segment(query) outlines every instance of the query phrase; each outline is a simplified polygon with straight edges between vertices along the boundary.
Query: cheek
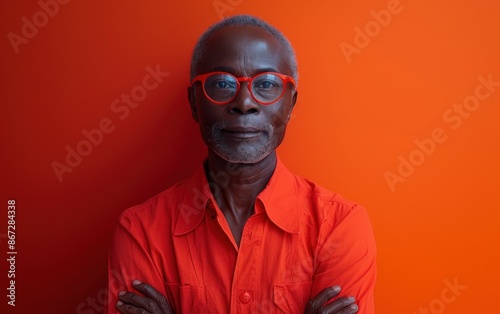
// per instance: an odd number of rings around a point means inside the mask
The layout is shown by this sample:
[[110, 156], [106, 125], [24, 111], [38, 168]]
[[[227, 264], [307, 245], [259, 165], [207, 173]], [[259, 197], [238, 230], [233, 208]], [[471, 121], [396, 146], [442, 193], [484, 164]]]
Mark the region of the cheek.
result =
[[205, 104], [205, 106], [199, 109], [199, 118], [198, 123], [200, 132], [203, 139], [206, 144], [209, 145], [220, 140], [220, 131], [224, 126], [224, 119], [222, 118], [223, 112], [223, 107], [210, 104]]
[[211, 118], [219, 108], [207, 100], [201, 88], [201, 87], [197, 89], [195, 94], [196, 100], [195, 99], [196, 104], [196, 108], [199, 121], [206, 121], [211, 120]]
[[291, 112], [291, 106], [287, 106], [285, 105], [279, 107], [277, 111], [276, 109], [272, 114], [271, 123], [270, 123], [275, 129], [275, 131], [284, 131], [289, 120], [289, 119]]
[[205, 127], [208, 127], [213, 124], [220, 120], [223, 108], [222, 106], [218, 106], [211, 103], [209, 103], [205, 101], [200, 101], [197, 106], [199, 123]]

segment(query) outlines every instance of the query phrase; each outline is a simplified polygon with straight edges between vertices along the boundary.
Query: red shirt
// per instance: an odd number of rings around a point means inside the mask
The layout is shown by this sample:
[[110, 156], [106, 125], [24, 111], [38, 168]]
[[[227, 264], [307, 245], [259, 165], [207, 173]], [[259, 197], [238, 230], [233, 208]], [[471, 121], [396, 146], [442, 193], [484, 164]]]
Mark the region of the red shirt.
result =
[[121, 214], [111, 246], [109, 258], [109, 313], [116, 313], [117, 293], [122, 290], [135, 291], [130, 281], [137, 279], [150, 284], [166, 296], [176, 313], [303, 313], [306, 303], [324, 288], [336, 285], [342, 286], [341, 296], [355, 295], [360, 309], [359, 314], [374, 314], [373, 293], [376, 275], [376, 251], [372, 228], [365, 209], [313, 183], [291, 173], [278, 161], [275, 171], [268, 184], [255, 200], [255, 213], [246, 221], [239, 248], [235, 242], [227, 222], [210, 191], [204, 168], [200, 167], [194, 176], [171, 187], [143, 204], [129, 208]]

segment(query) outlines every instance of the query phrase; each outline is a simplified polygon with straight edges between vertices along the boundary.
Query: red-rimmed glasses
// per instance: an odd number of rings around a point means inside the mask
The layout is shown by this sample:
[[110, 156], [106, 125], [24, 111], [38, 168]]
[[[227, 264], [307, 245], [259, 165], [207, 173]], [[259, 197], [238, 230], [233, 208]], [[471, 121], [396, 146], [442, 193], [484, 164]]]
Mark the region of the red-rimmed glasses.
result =
[[223, 105], [227, 104], [236, 98], [241, 87], [241, 82], [248, 82], [247, 87], [254, 100], [258, 103], [264, 105], [269, 105], [276, 102], [284, 95], [286, 88], [286, 84], [289, 82], [295, 86], [295, 82], [293, 78], [289, 76], [274, 72], [266, 72], [260, 73], [252, 77], [238, 77], [226, 72], [211, 72], [199, 75], [194, 78], [191, 83], [193, 86], [197, 81], [201, 82], [205, 96], [215, 104]]

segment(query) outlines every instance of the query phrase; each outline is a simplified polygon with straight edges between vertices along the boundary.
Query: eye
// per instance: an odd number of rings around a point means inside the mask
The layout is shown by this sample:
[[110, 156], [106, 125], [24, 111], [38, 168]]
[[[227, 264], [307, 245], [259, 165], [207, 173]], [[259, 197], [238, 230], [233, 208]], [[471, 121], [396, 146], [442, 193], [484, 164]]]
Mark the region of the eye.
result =
[[265, 73], [267, 74], [262, 74], [256, 77], [253, 82], [252, 84], [255, 91], [256, 90], [262, 92], [267, 92], [276, 91], [282, 89], [282, 82], [280, 78], [274, 74], [270, 73]]
[[276, 87], [276, 84], [274, 82], [267, 80], [265, 80], [260, 82], [255, 86], [258, 88], [267, 89], [271, 88]]
[[236, 87], [234, 83], [226, 80], [219, 80], [212, 83], [212, 85], [216, 88], [223, 89], [234, 88]]

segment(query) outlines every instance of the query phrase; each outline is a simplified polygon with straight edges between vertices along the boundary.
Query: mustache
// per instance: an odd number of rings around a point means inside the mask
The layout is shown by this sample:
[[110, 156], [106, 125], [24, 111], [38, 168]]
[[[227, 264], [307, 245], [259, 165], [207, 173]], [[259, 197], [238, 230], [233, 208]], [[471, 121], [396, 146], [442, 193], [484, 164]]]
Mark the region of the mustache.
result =
[[221, 131], [225, 130], [232, 131], [236, 131], [265, 132], [272, 132], [272, 125], [268, 123], [256, 122], [238, 122], [218, 121], [212, 125], [212, 130], [217, 131]]

